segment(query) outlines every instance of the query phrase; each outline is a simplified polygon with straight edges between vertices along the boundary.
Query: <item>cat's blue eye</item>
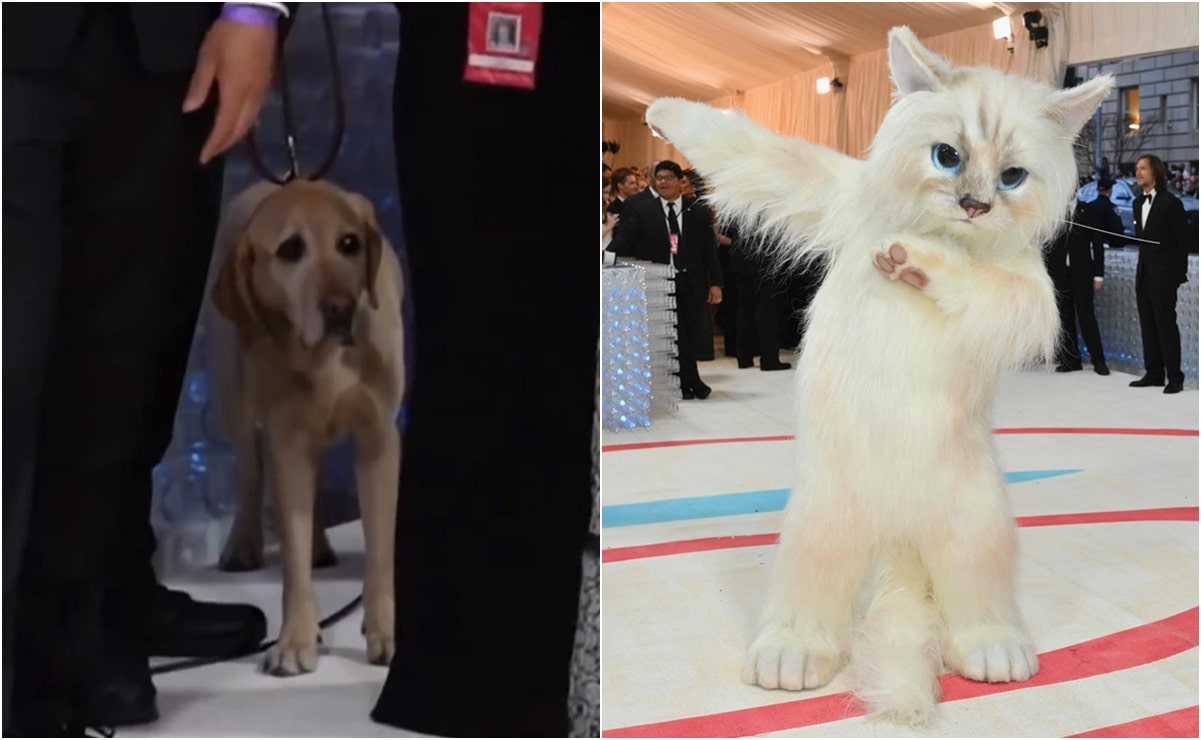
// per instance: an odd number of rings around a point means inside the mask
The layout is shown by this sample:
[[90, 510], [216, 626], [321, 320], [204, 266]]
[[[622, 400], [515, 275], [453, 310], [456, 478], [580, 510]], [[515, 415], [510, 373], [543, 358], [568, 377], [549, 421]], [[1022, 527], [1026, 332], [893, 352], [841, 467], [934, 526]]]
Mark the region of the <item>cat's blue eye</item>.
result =
[[960, 156], [956, 149], [949, 145], [944, 143], [939, 143], [934, 146], [932, 152], [932, 160], [937, 169], [947, 172], [956, 173], [962, 168], [962, 161]]
[[999, 189], [1004, 190], [1013, 190], [1023, 183], [1026, 178], [1028, 173], [1025, 169], [1014, 167], [1002, 171], [999, 180]]

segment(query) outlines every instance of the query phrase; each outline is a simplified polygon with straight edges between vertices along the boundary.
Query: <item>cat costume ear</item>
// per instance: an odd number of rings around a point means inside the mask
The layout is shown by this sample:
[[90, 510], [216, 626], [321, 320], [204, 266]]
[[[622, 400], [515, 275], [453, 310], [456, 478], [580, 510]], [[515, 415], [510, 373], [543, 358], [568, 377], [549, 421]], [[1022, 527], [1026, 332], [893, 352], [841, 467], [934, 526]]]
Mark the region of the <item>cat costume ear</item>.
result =
[[1115, 83], [1112, 75], [1103, 75], [1072, 88], [1056, 91], [1051, 97], [1047, 110], [1048, 116], [1062, 125], [1065, 132], [1074, 137], [1111, 92]]
[[906, 25], [892, 28], [889, 34], [889, 56], [892, 78], [899, 95], [903, 96], [920, 91], [937, 91], [943, 87], [943, 80], [949, 70], [947, 62], [921, 45], [912, 31]]

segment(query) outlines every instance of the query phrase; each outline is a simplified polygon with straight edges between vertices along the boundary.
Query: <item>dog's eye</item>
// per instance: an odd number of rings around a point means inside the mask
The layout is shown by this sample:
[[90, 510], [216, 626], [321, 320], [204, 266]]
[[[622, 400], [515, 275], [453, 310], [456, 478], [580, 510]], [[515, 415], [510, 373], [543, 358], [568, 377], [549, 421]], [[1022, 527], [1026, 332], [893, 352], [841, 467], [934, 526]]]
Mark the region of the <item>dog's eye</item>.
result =
[[354, 256], [358, 254], [361, 248], [361, 242], [358, 236], [353, 234], [342, 236], [337, 245], [338, 251], [344, 255], [349, 256]]
[[303, 257], [305, 250], [305, 244], [302, 238], [297, 235], [293, 235], [282, 242], [278, 245], [275, 253], [278, 259], [288, 262], [295, 262], [299, 260]]

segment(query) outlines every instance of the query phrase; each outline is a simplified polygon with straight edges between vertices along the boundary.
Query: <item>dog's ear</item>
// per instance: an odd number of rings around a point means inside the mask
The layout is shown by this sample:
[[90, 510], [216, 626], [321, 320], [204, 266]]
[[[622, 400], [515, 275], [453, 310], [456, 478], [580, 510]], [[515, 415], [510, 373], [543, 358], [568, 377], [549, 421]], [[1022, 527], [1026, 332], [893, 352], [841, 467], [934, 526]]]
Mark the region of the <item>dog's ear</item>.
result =
[[253, 248], [244, 233], [233, 251], [225, 258], [211, 292], [212, 301], [220, 314], [234, 323], [243, 342], [248, 344], [260, 330], [249, 286], [250, 277], [254, 262]]
[[371, 308], [378, 308], [378, 300], [376, 288], [376, 283], [382, 259], [383, 239], [378, 223], [374, 206], [371, 201], [361, 195], [352, 193], [350, 197], [351, 204], [365, 229], [365, 242], [364, 247], [366, 274], [365, 283]]

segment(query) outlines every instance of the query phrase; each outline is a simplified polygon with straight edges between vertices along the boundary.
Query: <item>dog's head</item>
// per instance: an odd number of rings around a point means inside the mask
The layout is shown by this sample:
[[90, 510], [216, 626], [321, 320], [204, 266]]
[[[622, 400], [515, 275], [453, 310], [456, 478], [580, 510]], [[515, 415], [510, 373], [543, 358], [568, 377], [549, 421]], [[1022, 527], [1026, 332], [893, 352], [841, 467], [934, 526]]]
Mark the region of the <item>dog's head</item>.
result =
[[236, 324], [244, 342], [249, 343], [264, 334], [281, 341], [294, 338], [310, 349], [328, 339], [347, 345], [353, 343], [355, 317], [363, 296], [372, 309], [378, 307], [375, 288], [383, 241], [371, 202], [365, 198], [322, 182], [294, 181], [268, 195], [255, 211], [219, 273], [211, 295], [219, 312]]

